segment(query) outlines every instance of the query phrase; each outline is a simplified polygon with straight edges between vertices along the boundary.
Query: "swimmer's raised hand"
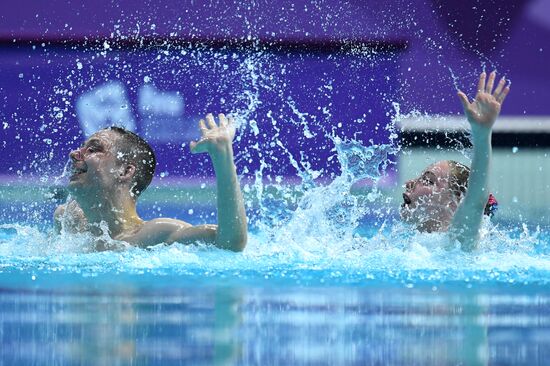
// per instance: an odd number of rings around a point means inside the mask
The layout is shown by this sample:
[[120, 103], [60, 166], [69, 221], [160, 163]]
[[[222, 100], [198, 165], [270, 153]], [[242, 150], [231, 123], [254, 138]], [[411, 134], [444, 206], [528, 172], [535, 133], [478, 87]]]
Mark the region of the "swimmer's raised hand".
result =
[[461, 91], [457, 92], [461, 101], [468, 120], [472, 126], [473, 132], [476, 127], [481, 127], [490, 131], [500, 112], [502, 104], [510, 90], [509, 85], [505, 87], [506, 79], [502, 77], [493, 92], [494, 83], [496, 76], [496, 72], [494, 71], [489, 74], [487, 81], [486, 78], [486, 73], [482, 72], [479, 79], [476, 95], [474, 101], [470, 102], [466, 94]]
[[201, 119], [199, 122], [199, 127], [201, 134], [200, 140], [191, 142], [190, 147], [192, 153], [198, 153], [207, 152], [210, 154], [223, 153], [229, 148], [231, 148], [232, 141], [235, 135], [236, 130], [233, 118], [228, 118], [223, 114], [219, 114], [219, 125], [217, 125], [212, 114], [210, 113], [206, 115], [205, 120]]

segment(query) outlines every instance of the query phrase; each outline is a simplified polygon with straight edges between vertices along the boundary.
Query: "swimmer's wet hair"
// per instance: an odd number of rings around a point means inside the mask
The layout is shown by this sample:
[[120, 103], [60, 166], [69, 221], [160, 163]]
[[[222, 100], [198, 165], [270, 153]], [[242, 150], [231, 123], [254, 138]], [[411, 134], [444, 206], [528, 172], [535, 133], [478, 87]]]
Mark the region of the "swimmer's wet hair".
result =
[[[451, 190], [456, 196], [457, 198], [462, 199], [467, 190], [468, 186], [468, 181], [470, 172], [470, 168], [467, 166], [458, 162], [451, 160], [447, 160], [450, 168], [450, 177], [449, 186]], [[490, 202], [487, 202], [484, 212], [487, 216], [492, 216], [494, 210], [492, 210]]]
[[136, 172], [134, 176], [134, 183], [131, 190], [136, 199], [148, 186], [153, 178], [156, 166], [156, 159], [155, 154], [151, 146], [142, 138], [136, 134], [123, 128], [115, 126], [112, 126], [105, 129], [116, 132], [121, 139], [116, 143], [117, 153], [125, 163], [130, 163], [136, 166]]

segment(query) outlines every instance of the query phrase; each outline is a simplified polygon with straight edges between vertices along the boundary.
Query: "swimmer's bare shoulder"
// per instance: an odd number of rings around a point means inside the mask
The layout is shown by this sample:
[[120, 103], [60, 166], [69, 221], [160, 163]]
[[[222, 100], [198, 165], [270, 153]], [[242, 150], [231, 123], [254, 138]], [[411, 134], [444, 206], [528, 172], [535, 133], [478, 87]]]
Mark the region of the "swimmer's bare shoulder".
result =
[[190, 244], [198, 242], [203, 242], [207, 244], [212, 244], [216, 242], [217, 225], [200, 225], [194, 226], [186, 222], [180, 220], [168, 218], [157, 218], [143, 223], [135, 232], [131, 232], [123, 233], [115, 238], [115, 239], [124, 241], [136, 246], [143, 247], [147, 247], [163, 243], [170, 244], [176, 242], [184, 244]]

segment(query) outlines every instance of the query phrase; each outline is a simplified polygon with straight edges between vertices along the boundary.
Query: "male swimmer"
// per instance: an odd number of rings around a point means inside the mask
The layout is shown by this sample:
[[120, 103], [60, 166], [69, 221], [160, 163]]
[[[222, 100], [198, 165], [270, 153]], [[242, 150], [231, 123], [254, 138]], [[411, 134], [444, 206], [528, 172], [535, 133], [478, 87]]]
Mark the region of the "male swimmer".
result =
[[478, 241], [479, 230], [484, 212], [491, 213], [490, 205], [495, 203], [494, 198], [489, 195], [487, 187], [492, 150], [491, 143], [492, 128], [500, 112], [502, 104], [510, 90], [503, 76], [493, 91], [496, 74], [493, 70], [486, 79], [485, 71], [480, 76], [475, 98], [471, 103], [462, 91], [457, 92], [470, 125], [473, 147], [473, 155], [471, 169], [455, 161], [440, 161], [427, 167], [419, 177], [406, 182], [406, 190], [403, 194], [404, 202], [401, 207], [401, 215], [405, 222], [415, 225], [418, 230], [428, 232], [447, 231], [453, 240], [459, 240], [462, 250], [469, 251], [475, 249]]
[[[144, 139], [133, 133], [118, 127], [107, 128], [97, 132], [88, 139], [82, 147], [70, 153], [72, 164], [72, 173], [68, 187], [71, 196], [74, 200], [57, 208], [54, 214], [57, 230], [65, 229], [74, 232], [88, 232], [97, 237], [104, 235], [103, 229], [107, 228], [109, 236], [113, 239], [123, 241], [139, 247], [146, 247], [161, 243], [179, 243], [190, 244], [198, 241], [214, 245], [219, 248], [242, 252], [247, 242], [247, 222], [244, 205], [234, 162], [232, 143], [236, 129], [233, 120], [220, 113], [218, 125], [210, 113], [204, 120], [200, 120], [201, 140], [191, 143], [191, 152], [196, 153], [208, 152], [212, 161], [216, 177], [217, 193], [218, 225], [200, 225], [194, 226], [181, 220], [162, 218], [145, 221], [139, 217], [136, 211], [137, 198], [147, 188], [153, 177], [156, 163], [154, 152]], [[104, 249], [104, 241], [98, 240], [97, 249]]]

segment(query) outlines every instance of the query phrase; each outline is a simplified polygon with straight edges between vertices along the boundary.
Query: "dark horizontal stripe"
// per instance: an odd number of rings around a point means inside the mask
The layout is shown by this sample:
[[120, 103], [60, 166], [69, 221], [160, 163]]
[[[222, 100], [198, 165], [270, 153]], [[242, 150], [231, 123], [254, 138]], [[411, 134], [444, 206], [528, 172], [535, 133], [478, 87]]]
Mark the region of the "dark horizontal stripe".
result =
[[40, 46], [44, 43], [47, 47], [74, 49], [87, 48], [85, 49], [96, 48], [103, 49], [104, 41], [108, 42], [111, 49], [118, 50], [141, 48], [157, 48], [169, 46], [185, 47], [189, 46], [215, 48], [220, 49], [226, 47], [247, 50], [263, 50], [275, 52], [310, 53], [361, 53], [361, 51], [392, 52], [404, 51], [409, 44], [403, 40], [383, 40], [351, 39], [347, 40], [337, 39], [281, 39], [259, 38], [250, 40], [242, 38], [201, 38], [191, 37], [187, 38], [175, 37], [143, 37], [109, 38], [98, 37], [62, 38], [47, 37], [39, 39], [35, 38], [18, 38], [0, 37], [0, 47]]
[[439, 132], [402, 132], [400, 135], [400, 142], [402, 146], [407, 147], [459, 147], [470, 147], [472, 146], [468, 136], [457, 132], [449, 132], [445, 133]]
[[[472, 146], [468, 136], [463, 133], [455, 132], [403, 132], [400, 137], [401, 145], [407, 147], [470, 147]], [[493, 132], [492, 139], [492, 143], [493, 147], [513, 147], [536, 148], [550, 148], [550, 133], [542, 133], [538, 132], [522, 133], [517, 132], [511, 133], [499, 133]]]

